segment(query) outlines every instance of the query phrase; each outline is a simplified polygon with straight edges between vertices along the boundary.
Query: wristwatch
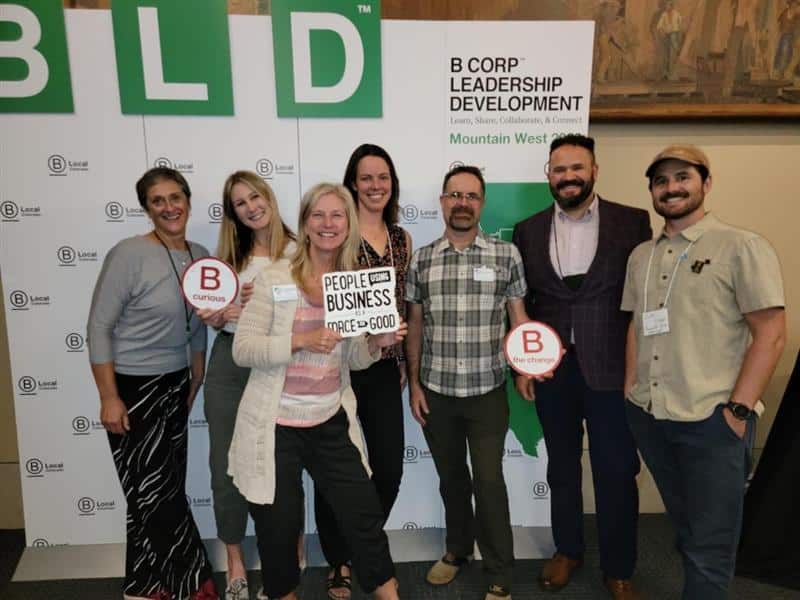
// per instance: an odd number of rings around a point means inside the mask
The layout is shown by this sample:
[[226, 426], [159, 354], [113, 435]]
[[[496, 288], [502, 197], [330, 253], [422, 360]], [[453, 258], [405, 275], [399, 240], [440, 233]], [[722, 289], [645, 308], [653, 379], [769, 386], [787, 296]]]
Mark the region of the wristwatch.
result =
[[729, 409], [734, 417], [739, 420], [745, 421], [754, 416], [755, 416], [755, 412], [745, 405], [740, 403], [729, 401], [725, 406]]

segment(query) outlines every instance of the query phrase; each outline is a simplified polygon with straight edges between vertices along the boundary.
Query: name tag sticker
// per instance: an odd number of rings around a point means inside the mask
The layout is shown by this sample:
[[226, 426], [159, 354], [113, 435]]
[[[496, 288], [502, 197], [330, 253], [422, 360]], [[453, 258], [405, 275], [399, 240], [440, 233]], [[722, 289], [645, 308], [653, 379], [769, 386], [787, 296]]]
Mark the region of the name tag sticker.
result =
[[658, 310], [647, 311], [642, 314], [643, 332], [643, 336], [649, 336], [667, 333], [670, 331], [668, 313], [666, 308], [656, 309]]
[[296, 285], [292, 284], [286, 284], [284, 285], [273, 285], [272, 288], [273, 298], [275, 302], [284, 302], [296, 300], [298, 299], [298, 293]]
[[481, 266], [473, 268], [473, 280], [480, 282], [493, 282], [496, 278], [495, 270], [489, 267]]

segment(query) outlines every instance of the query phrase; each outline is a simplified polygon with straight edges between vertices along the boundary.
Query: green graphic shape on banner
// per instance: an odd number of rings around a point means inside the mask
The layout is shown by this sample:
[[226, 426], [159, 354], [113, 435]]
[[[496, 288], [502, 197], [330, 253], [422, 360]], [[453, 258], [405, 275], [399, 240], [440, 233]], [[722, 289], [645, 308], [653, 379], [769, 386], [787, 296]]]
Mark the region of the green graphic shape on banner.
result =
[[61, 0], [19, 0], [0, 4], [0, 113], [74, 113], [63, 6]]
[[380, 1], [353, 2], [346, 0], [274, 0], [271, 7], [276, 86], [277, 113], [279, 117], [364, 117], [373, 118], [382, 116], [381, 44]]
[[[532, 215], [548, 207], [553, 201], [547, 183], [486, 183], [486, 202], [481, 214], [481, 228], [484, 233], [510, 242], [515, 224]], [[506, 387], [510, 413], [510, 428], [527, 455], [538, 456], [537, 447], [543, 436], [542, 428], [537, 416], [534, 404], [523, 399], [516, 390], [512, 373], [509, 373]]]
[[227, 8], [225, 0], [193, 0], [189, 3], [160, 0], [130, 0], [112, 3], [112, 16], [122, 114], [199, 115], [234, 115]]

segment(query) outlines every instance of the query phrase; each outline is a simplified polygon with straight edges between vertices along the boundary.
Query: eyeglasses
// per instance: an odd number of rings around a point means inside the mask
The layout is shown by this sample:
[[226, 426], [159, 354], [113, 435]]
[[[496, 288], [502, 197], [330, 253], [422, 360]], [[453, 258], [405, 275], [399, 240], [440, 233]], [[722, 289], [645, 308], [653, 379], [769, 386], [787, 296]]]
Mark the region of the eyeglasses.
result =
[[453, 191], [451, 192], [446, 192], [441, 194], [441, 198], [456, 202], [464, 199], [470, 202], [480, 202], [482, 199], [481, 195], [473, 192], [464, 193], [459, 191]]

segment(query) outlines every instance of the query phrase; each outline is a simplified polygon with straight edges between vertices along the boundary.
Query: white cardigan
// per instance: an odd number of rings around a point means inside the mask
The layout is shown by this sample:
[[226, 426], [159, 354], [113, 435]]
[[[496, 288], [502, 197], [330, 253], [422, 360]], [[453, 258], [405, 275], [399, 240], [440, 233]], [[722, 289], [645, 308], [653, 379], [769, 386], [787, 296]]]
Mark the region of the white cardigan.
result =
[[[275, 433], [279, 402], [284, 385], [285, 371], [292, 355], [291, 348], [292, 328], [298, 300], [275, 301], [273, 286], [294, 286], [287, 259], [281, 259], [263, 269], [255, 280], [253, 295], [240, 316], [233, 344], [233, 359], [238, 365], [252, 369], [238, 409], [234, 433], [228, 456], [228, 473], [242, 494], [248, 501], [258, 504], [270, 504], [274, 502], [275, 488]], [[356, 400], [350, 384], [350, 369], [357, 370], [365, 369], [380, 358], [380, 349], [370, 355], [366, 338], [362, 336], [344, 339], [341, 369], [341, 402], [349, 421], [349, 436], [360, 453], [366, 472], [370, 473], [363, 447], [360, 427], [356, 414]]]

